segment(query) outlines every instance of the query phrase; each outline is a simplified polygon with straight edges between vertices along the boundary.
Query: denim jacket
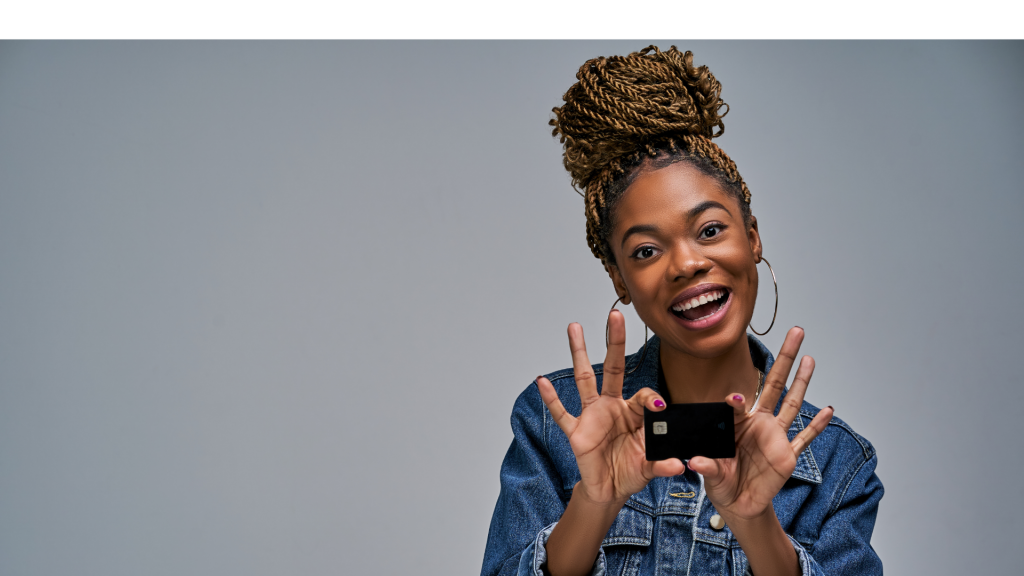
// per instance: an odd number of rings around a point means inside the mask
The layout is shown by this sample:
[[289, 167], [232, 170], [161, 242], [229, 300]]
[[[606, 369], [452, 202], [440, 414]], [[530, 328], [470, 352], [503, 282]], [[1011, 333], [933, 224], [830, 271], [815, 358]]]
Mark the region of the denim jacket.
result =
[[[875, 472], [877, 460], [873, 446], [839, 419], [833, 418], [825, 430], [799, 455], [794, 473], [773, 500], [774, 510], [797, 553], [802, 575], [882, 575], [881, 561], [869, 543], [883, 487]], [[516, 399], [511, 419], [514, 437], [500, 471], [501, 489], [491, 522], [481, 575], [543, 576], [547, 538], [564, 511], [580, 475], [568, 438], [552, 419], [534, 382]], [[618, 514], [603, 541], [592, 571], [593, 576], [694, 574], [741, 575], [750, 574], [747, 558], [728, 526], [716, 531], [709, 522], [716, 511], [704, 493], [703, 478], [689, 470], [675, 477], [656, 478], [630, 498]], [[647, 353], [627, 356], [627, 371], [642, 362], [637, 370], [624, 378], [623, 397], [628, 398], [644, 387], [658, 389], [659, 342], [656, 336], [649, 341]], [[582, 408], [571, 368], [547, 375], [567, 411], [578, 417]], [[772, 354], [755, 337], [747, 335], [754, 365], [767, 374], [774, 361]], [[812, 419], [819, 410], [805, 401], [787, 434], [792, 440]], [[600, 390], [603, 366], [594, 365]], [[777, 414], [783, 398], [774, 409]]]

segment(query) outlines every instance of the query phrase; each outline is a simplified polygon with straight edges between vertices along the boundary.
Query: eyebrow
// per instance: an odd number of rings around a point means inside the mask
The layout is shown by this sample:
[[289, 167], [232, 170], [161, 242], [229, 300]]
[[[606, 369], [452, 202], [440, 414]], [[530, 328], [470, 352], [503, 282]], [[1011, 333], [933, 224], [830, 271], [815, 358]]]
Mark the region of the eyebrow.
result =
[[[707, 210], [714, 208], [718, 208], [723, 210], [731, 216], [731, 212], [723, 205], [715, 201], [709, 200], [701, 203], [692, 208], [688, 211], [686, 216], [688, 220], [692, 220]], [[624, 247], [627, 239], [633, 234], [657, 232], [657, 227], [650, 224], [639, 224], [631, 227], [626, 231], [621, 242], [621, 246]]]

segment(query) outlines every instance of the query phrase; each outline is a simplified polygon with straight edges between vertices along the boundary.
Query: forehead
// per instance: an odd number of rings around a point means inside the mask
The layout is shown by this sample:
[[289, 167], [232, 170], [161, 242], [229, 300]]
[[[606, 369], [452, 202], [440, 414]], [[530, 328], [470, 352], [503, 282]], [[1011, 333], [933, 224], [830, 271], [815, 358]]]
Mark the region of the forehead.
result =
[[725, 206], [729, 214], [716, 209], [716, 218], [741, 219], [741, 214], [735, 198], [724, 190], [716, 180], [685, 162], [678, 162], [663, 168], [647, 171], [639, 175], [626, 190], [615, 209], [614, 230], [613, 234], [617, 234], [635, 224], [656, 224], [661, 221], [682, 222], [691, 210], [704, 202], [713, 201]]

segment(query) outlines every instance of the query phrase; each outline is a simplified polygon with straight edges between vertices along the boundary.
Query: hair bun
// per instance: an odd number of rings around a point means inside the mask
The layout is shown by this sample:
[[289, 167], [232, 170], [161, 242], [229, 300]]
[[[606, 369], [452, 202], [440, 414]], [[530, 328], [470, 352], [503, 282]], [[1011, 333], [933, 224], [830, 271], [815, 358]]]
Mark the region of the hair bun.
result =
[[722, 120], [729, 108], [720, 98], [721, 86], [706, 66], [694, 67], [692, 52], [681, 53], [675, 46], [663, 52], [653, 45], [627, 56], [600, 57], [589, 60], [577, 71], [577, 82], [563, 95], [564, 105], [553, 109], [555, 116], [549, 123], [564, 146], [564, 165], [572, 175], [574, 184], [585, 188], [605, 167], [617, 167], [621, 158], [641, 147], [649, 147], [666, 138], [693, 136], [711, 138], [721, 135], [725, 129]]

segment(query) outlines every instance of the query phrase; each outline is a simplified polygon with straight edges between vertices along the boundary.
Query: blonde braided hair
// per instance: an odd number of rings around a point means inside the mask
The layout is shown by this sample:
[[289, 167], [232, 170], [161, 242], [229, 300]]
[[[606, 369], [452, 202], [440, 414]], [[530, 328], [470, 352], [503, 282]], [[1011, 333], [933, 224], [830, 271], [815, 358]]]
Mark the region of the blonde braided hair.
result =
[[746, 222], [750, 222], [750, 193], [732, 160], [712, 140], [724, 132], [723, 119], [729, 108], [720, 98], [721, 86], [706, 66], [694, 67], [692, 52], [681, 53], [675, 46], [663, 52], [653, 45], [625, 56], [600, 57], [589, 60], [581, 66], [576, 76], [578, 81], [563, 95], [564, 105], [553, 109], [555, 117], [549, 122], [564, 148], [563, 163], [571, 175], [573, 188], [584, 191], [588, 246], [606, 267], [616, 264], [608, 242], [611, 232], [611, 214], [616, 202], [644, 165], [659, 168], [678, 161], [686, 161], [720, 183], [724, 189], [737, 197]]

